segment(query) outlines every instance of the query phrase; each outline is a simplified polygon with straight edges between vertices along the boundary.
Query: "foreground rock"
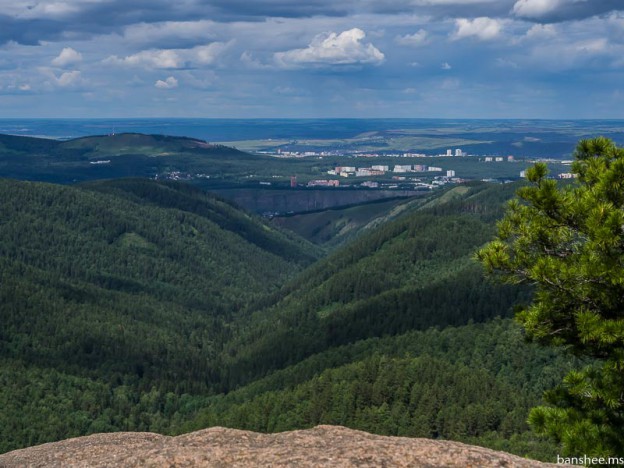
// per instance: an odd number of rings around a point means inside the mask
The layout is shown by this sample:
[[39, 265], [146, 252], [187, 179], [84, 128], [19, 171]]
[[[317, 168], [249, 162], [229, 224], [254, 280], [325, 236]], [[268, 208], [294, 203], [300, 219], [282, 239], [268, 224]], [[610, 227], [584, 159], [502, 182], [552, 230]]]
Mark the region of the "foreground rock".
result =
[[216, 427], [172, 438], [151, 433], [121, 433], [97, 434], [10, 452], [0, 456], [0, 467], [28, 466], [33, 467], [75, 466], [86, 467], [233, 467], [273, 466], [320, 467], [352, 466], [363, 467], [535, 467], [554, 466], [483, 448], [447, 441], [378, 436], [337, 426], [319, 426], [312, 429], [273, 434], [266, 434]]

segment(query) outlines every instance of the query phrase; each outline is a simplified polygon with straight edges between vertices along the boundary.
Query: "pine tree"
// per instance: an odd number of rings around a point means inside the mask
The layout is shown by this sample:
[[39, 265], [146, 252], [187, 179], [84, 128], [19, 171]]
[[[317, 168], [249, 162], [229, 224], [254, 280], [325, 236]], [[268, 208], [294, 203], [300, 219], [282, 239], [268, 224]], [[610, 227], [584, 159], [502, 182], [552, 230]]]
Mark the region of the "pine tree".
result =
[[530, 185], [518, 190], [516, 199], [511, 201], [504, 217], [499, 223], [497, 238], [477, 253], [477, 257], [488, 271], [511, 283], [526, 283], [535, 285], [535, 293], [532, 303], [517, 314], [516, 318], [525, 327], [528, 337], [544, 345], [562, 346], [587, 361], [583, 369], [570, 372], [558, 387], [544, 394], [548, 406], [533, 408], [528, 421], [538, 433], [550, 435], [562, 444], [565, 454], [573, 456], [624, 456], [624, 151], [608, 139], [601, 137], [578, 143], [572, 168], [577, 180], [573, 183], [561, 184], [549, 178], [546, 164], [538, 163], [526, 172]]

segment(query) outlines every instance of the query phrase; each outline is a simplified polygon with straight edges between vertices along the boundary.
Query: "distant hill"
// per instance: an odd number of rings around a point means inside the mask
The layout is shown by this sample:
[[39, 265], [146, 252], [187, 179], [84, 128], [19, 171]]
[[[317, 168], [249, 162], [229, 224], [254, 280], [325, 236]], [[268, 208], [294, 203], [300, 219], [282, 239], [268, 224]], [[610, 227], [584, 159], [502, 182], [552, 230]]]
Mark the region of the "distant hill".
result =
[[125, 177], [154, 177], [174, 172], [183, 178], [193, 174], [211, 174], [215, 168], [222, 171], [243, 161], [248, 162], [259, 158], [223, 145], [213, 145], [201, 140], [182, 137], [125, 133], [86, 137], [65, 141], [6, 135], [0, 135], [0, 176], [18, 179], [65, 183], [97, 179]]
[[149, 135], [137, 133], [119, 133], [121, 134], [100, 135], [83, 137], [61, 142], [59, 146], [66, 148], [84, 148], [96, 152], [116, 154], [122, 154], [127, 151], [136, 152], [138, 148], [145, 148], [149, 150], [153, 150], [160, 149], [164, 151], [173, 151], [205, 149], [213, 149], [217, 147], [223, 147], [223, 145], [214, 145], [202, 140], [193, 138], [161, 135]]

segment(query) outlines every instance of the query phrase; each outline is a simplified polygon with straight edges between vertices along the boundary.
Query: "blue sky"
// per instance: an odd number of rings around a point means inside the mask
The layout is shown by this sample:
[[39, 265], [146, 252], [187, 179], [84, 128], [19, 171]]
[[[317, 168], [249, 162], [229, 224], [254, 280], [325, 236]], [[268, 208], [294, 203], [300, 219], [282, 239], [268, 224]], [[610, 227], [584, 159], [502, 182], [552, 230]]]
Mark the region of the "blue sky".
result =
[[463, 118], [624, 118], [624, 0], [342, 0], [308, 0], [304, 2], [285, 0], [0, 0], [0, 117], [243, 117], [368, 117]]

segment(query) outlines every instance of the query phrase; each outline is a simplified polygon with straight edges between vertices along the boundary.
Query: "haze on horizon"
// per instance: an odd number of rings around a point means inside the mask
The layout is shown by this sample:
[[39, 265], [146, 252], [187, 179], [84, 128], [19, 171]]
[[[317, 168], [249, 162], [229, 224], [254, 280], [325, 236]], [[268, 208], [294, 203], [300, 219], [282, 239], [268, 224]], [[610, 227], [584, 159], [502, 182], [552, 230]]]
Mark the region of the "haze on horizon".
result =
[[157, 0], [0, 0], [0, 118], [61, 117], [220, 117], [243, 118], [283, 117], [546, 118], [624, 118], [624, 4], [619, 0], [346, 0], [342, 2], [311, 0], [304, 3], [282, 0], [186, 0], [179, 2]]

